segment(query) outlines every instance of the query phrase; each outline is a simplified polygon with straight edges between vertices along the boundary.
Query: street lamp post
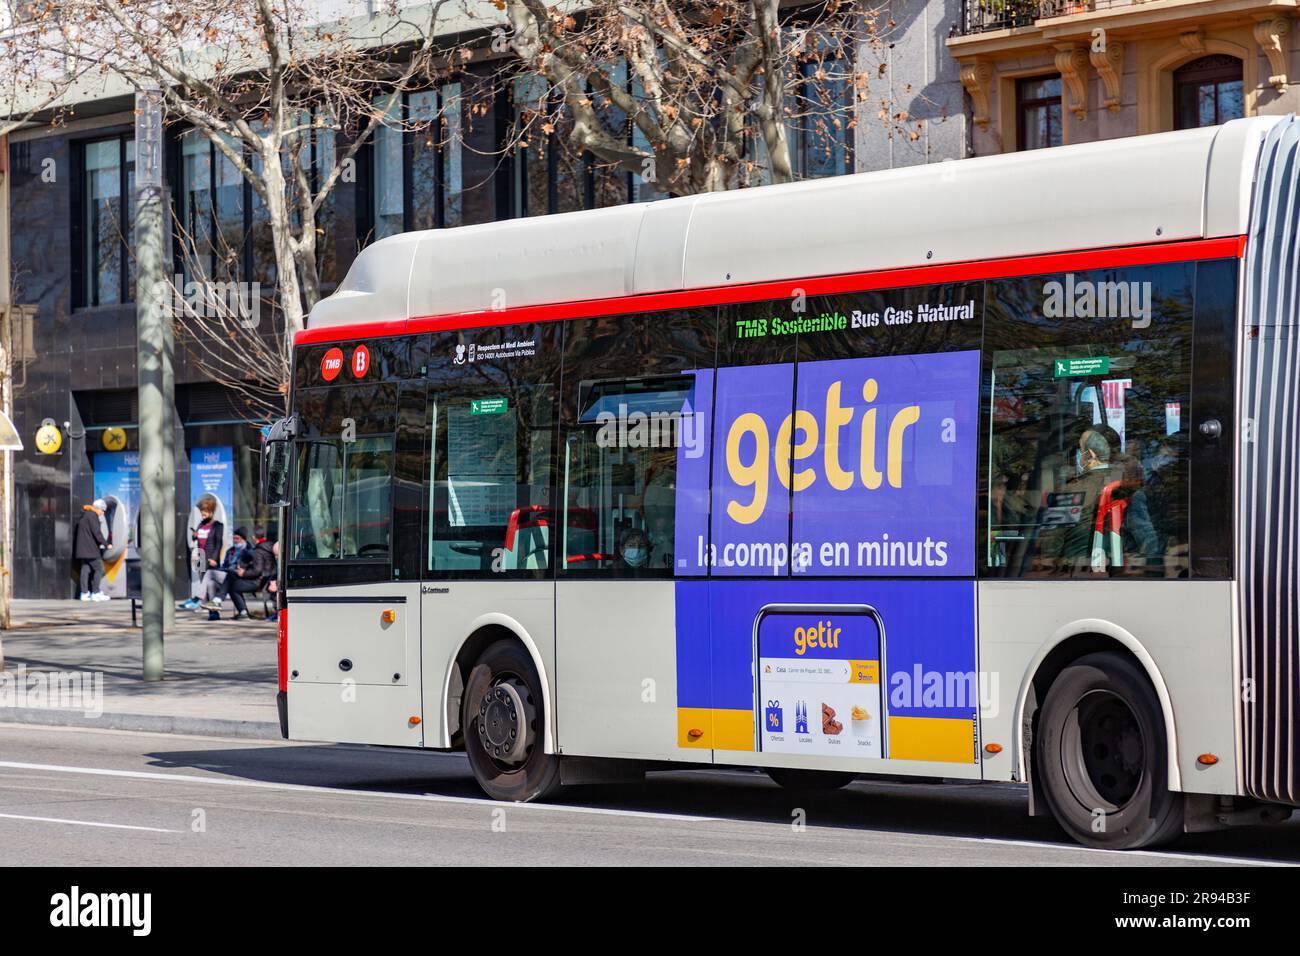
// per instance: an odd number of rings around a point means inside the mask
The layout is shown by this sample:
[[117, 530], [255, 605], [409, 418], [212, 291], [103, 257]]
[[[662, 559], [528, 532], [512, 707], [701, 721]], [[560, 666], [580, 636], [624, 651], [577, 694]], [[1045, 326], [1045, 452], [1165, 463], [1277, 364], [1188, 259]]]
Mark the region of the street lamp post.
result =
[[175, 532], [174, 483], [176, 471], [172, 418], [174, 414], [173, 337], [164, 263], [165, 212], [162, 167], [162, 110], [157, 90], [136, 93], [135, 152], [136, 193], [134, 238], [137, 267], [137, 326], [141, 513], [139, 551], [141, 560], [143, 615], [143, 676], [148, 682], [164, 679], [164, 635], [174, 610]]

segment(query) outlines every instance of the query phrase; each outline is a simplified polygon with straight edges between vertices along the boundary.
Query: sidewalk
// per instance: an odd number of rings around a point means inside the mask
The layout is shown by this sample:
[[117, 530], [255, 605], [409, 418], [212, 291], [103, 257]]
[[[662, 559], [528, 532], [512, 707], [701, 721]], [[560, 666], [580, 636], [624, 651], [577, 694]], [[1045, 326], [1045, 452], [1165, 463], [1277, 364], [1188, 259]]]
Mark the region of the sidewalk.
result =
[[[131, 625], [130, 601], [101, 602], [17, 600], [12, 606], [13, 629], [1, 632], [5, 670], [11, 677], [0, 689], [0, 721], [146, 731], [278, 739], [276, 624], [260, 620], [234, 622], [227, 608], [221, 621], [206, 621], [206, 613], [176, 611], [176, 628], [165, 637], [165, 681], [148, 683], [142, 680], [141, 629]], [[53, 685], [37, 676], [56, 672], [89, 688], [97, 673], [102, 675], [102, 713], [97, 715], [73, 702], [74, 709], [60, 709], [61, 701], [41, 702], [29, 689], [19, 700], [13, 675], [25, 667], [28, 687]]]

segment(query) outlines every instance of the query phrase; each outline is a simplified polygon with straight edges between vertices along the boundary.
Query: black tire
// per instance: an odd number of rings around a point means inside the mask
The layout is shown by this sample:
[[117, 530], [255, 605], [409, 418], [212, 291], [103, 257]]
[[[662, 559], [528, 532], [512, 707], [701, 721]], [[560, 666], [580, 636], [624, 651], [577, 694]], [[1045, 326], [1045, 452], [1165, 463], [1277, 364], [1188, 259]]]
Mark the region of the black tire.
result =
[[462, 727], [466, 752], [477, 783], [490, 798], [504, 801], [523, 802], [545, 799], [560, 788], [560, 756], [545, 753], [543, 744], [545, 719], [540, 680], [529, 654], [518, 642], [506, 639], [495, 642], [485, 649], [471, 670], [464, 690]]
[[828, 791], [844, 788], [857, 778], [857, 774], [849, 772], [821, 771], [798, 768], [784, 768], [768, 767], [765, 771], [773, 781], [785, 789], [805, 792]]
[[1183, 830], [1183, 796], [1168, 789], [1166, 729], [1159, 702], [1146, 675], [1136, 663], [1118, 654], [1102, 652], [1086, 655], [1063, 670], [1049, 688], [1037, 722], [1033, 768], [1052, 814], [1069, 835], [1086, 846], [1110, 849], [1133, 849], [1170, 842]]

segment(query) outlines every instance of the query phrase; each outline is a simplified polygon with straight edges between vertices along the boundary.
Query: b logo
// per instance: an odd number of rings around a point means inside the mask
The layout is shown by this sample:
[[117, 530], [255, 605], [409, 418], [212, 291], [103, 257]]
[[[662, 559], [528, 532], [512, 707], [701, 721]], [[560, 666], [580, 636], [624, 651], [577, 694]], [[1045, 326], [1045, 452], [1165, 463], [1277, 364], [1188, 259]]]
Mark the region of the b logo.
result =
[[343, 363], [343, 354], [340, 348], [335, 347], [328, 350], [324, 355], [321, 362], [321, 376], [326, 381], [333, 381], [340, 373]]
[[354, 351], [352, 357], [351, 368], [353, 376], [359, 379], [365, 377], [370, 366], [370, 354], [367, 347], [363, 345], [358, 345]]

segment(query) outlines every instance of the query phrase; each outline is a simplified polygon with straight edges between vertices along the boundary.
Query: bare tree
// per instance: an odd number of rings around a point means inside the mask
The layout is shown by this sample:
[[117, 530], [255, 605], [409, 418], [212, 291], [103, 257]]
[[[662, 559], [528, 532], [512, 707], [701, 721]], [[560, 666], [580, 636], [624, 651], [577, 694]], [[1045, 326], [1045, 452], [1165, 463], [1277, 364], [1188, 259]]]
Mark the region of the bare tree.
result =
[[[790, 138], [792, 129], [826, 149], [856, 124], [854, 105], [866, 99], [869, 77], [855, 69], [858, 44], [882, 42], [875, 12], [862, 3], [838, 0], [782, 11], [780, 0], [591, 0], [578, 6], [536, 0], [496, 0], [509, 17], [508, 44], [526, 69], [547, 78], [555, 96], [534, 107], [533, 130], [551, 134], [562, 123], [570, 148], [655, 183], [659, 190], [680, 196], [747, 185], [760, 165], [773, 183], [795, 179]], [[527, 141], [527, 122], [519, 133]]]
[[[279, 367], [286, 364], [294, 333], [302, 328], [305, 315], [320, 297], [320, 216], [337, 183], [353, 175], [356, 153], [380, 123], [399, 122], [382, 105], [432, 76], [439, 61], [435, 41], [439, 16], [450, 0], [438, 0], [418, 10], [391, 0], [376, 15], [324, 20], [319, 5], [303, 0], [195, 0], [130, 5], [119, 0], [68, 0], [60, 5], [66, 26], [61, 45], [67, 55], [139, 91], [157, 91], [169, 121], [186, 124], [206, 137], [223, 159], [248, 182], [263, 209], [275, 268], [274, 304], [283, 324]], [[226, 278], [200, 273], [199, 278], [213, 280]], [[239, 334], [259, 331], [238, 325]], [[192, 266], [204, 259], [193, 255]]]
[[5, 136], [31, 123], [36, 116], [44, 114], [56, 125], [62, 118], [68, 94], [90, 69], [87, 65], [67, 57], [61, 49], [64, 21], [58, 4], [50, 0], [6, 0], [0, 7], [0, 137]]

